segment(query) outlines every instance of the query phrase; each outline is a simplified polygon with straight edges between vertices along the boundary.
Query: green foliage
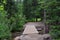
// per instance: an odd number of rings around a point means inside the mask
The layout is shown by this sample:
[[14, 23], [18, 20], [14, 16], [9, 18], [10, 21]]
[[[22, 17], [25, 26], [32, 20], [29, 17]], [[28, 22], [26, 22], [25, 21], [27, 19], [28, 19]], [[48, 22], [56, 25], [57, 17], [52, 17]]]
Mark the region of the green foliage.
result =
[[0, 37], [1, 39], [0, 40], [9, 39], [11, 36], [10, 30], [8, 26], [8, 22], [6, 16], [6, 12], [2, 11], [0, 11]]
[[59, 8], [56, 7], [59, 7], [59, 4], [56, 3], [58, 3], [57, 0], [52, 0], [54, 1], [49, 1], [48, 6], [49, 4], [47, 11], [47, 21], [50, 25], [50, 32], [49, 33], [53, 36], [51, 37], [55, 40], [59, 40], [60, 38], [59, 39], [60, 32], [59, 27], [60, 29], [60, 24], [59, 26], [60, 22], [59, 19], [60, 21], [60, 13], [59, 15], [60, 11], [59, 13]]
[[[25, 17], [22, 12], [23, 5], [22, 4], [19, 0], [19, 2], [16, 0], [15, 2], [12, 0], [8, 1], [10, 0], [7, 0], [7, 2], [5, 6], [5, 10], [7, 11], [7, 18], [9, 21], [8, 20], [8, 25], [11, 31], [15, 31], [20, 30], [22, 29], [23, 25], [25, 22]], [[18, 3], [17, 4], [17, 2], [18, 2]]]
[[12, 25], [12, 30], [17, 31], [22, 30], [23, 26], [24, 25], [26, 21], [25, 16], [22, 15], [24, 14], [18, 14], [20, 15], [16, 15], [16, 19], [13, 19], [12, 17], [13, 22], [14, 21]]
[[[8, 21], [6, 17], [7, 15], [6, 16], [6, 11], [4, 10], [5, 0], [1, 0], [0, 5], [0, 40], [8, 39], [6, 40], [10, 39], [11, 35], [10, 30], [8, 26]], [[3, 3], [4, 3], [4, 4], [3, 5]]]
[[[38, 7], [38, 1], [36, 0], [24, 0], [23, 3], [23, 14], [27, 17], [25, 18], [29, 21], [35, 21], [35, 18], [37, 22], [37, 18], [40, 18], [40, 12], [39, 12], [40, 9]], [[38, 9], [39, 9], [39, 10], [38, 10]]]
[[5, 24], [1, 24], [0, 22], [0, 38], [3, 39], [9, 39], [11, 35], [10, 32], [10, 31], [7, 25]]
[[3, 5], [0, 5], [0, 10], [4, 10], [4, 9]]
[[49, 28], [51, 28], [50, 32], [52, 36], [52, 38], [59, 39], [60, 37], [59, 38], [60, 32], [59, 30], [60, 26], [60, 25], [54, 25], [56, 26], [53, 25]]

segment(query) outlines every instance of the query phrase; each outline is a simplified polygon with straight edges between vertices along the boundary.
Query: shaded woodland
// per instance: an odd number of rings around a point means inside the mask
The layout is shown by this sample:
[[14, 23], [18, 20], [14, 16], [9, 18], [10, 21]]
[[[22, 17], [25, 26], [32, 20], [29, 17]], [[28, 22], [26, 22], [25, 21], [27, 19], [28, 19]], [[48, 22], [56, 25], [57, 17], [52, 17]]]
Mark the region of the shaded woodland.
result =
[[46, 26], [47, 24], [49, 28], [49, 33], [50, 33], [53, 39], [54, 40], [60, 40], [60, 0], [0, 0], [0, 40], [6, 40], [4, 39], [9, 40], [11, 40], [11, 35], [12, 37], [11, 32], [14, 32], [23, 30], [23, 25], [28, 22], [44, 22]]

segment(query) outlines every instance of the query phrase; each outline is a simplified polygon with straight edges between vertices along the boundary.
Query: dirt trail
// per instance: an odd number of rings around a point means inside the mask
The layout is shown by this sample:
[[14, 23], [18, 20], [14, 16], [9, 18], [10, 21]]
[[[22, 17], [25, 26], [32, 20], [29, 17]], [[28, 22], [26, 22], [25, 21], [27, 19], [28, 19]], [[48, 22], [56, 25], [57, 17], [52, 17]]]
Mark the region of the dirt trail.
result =
[[21, 35], [22, 32], [13, 32], [12, 35], [12, 40], [16, 37]]

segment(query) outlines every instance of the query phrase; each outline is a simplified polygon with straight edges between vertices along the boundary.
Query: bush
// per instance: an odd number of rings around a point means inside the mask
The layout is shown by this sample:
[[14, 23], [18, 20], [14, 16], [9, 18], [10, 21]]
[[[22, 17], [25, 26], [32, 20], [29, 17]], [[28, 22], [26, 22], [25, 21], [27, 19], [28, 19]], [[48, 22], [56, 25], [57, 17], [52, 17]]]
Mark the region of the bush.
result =
[[9, 27], [8, 26], [8, 21], [6, 17], [6, 12], [2, 11], [0, 11], [0, 40], [8, 39], [6, 40], [10, 39], [11, 34], [10, 31]]
[[12, 27], [12, 31], [18, 31], [22, 30], [24, 23], [25, 25], [26, 20], [24, 15], [20, 14], [18, 16], [17, 15], [15, 19], [12, 18], [13, 22], [14, 21], [11, 26]]
[[4, 24], [0, 24], [0, 36], [1, 40], [3, 39], [3, 40], [8, 38], [9, 39], [11, 35], [10, 32], [9, 27], [8, 26]]
[[50, 27], [51, 31], [50, 29], [50, 34], [51, 34], [53, 39], [58, 40], [56, 39], [60, 39], [60, 28], [59, 30], [60, 26], [60, 25], [53, 25]]
[[21, 12], [23, 12], [23, 4], [19, 3], [15, 6], [18, 6], [16, 7], [17, 11], [14, 15], [14, 17], [11, 17], [11, 21], [12, 23], [11, 28], [12, 26], [12, 31], [18, 31], [22, 30], [24, 23], [25, 25], [26, 20], [25, 15]]

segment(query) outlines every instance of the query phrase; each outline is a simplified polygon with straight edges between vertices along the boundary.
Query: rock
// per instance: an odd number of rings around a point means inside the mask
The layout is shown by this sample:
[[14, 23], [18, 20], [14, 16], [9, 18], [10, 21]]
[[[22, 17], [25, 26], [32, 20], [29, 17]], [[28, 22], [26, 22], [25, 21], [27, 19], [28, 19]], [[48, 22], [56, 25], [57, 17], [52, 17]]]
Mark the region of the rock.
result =
[[48, 34], [42, 34], [44, 35], [36, 34], [29, 34], [27, 35], [22, 35], [15, 38], [15, 40], [20, 40], [18, 39], [23, 40], [51, 40], [51, 36]]
[[20, 40], [20, 36], [19, 36], [15, 38], [13, 39], [15, 40]]

